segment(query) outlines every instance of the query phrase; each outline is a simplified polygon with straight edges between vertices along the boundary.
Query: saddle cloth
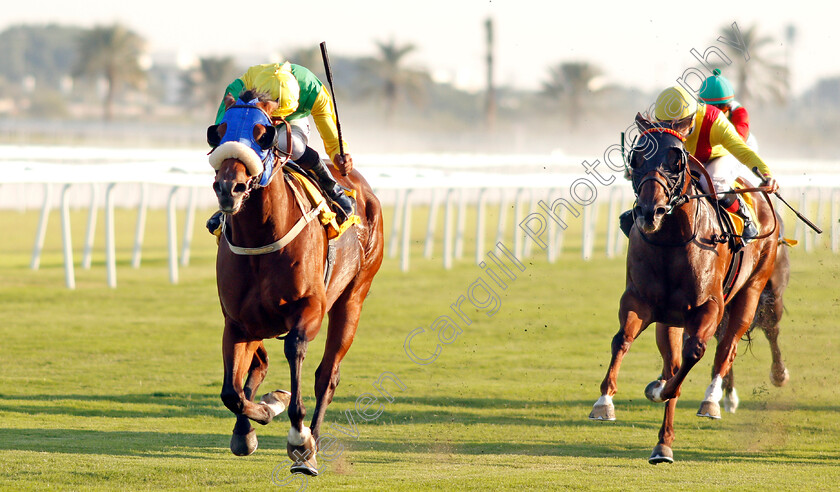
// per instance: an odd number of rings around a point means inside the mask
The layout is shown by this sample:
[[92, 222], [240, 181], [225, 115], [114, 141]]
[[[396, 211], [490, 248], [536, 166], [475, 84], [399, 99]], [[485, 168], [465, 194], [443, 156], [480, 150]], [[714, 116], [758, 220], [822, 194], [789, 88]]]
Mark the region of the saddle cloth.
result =
[[[290, 184], [295, 193], [297, 199], [303, 201], [298, 189], [302, 189], [306, 199], [312, 207], [320, 210], [318, 217], [321, 223], [325, 228], [329, 240], [338, 238], [348, 229], [352, 226], [361, 223], [360, 217], [355, 214], [350, 216], [339, 226], [336, 220], [336, 213], [331, 210], [320, 189], [311, 180], [286, 166], [284, 166], [283, 170], [287, 179], [293, 180], [299, 184], [300, 188]], [[347, 190], [344, 192], [355, 201], [356, 199], [356, 190]]]

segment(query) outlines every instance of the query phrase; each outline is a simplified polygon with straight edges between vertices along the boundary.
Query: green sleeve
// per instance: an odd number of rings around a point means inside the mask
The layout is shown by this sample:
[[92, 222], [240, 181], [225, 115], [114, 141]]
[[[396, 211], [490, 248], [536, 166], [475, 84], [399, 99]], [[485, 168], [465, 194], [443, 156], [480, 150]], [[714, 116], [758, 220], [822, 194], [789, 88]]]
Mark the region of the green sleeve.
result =
[[245, 87], [244, 81], [241, 79], [237, 79], [230, 83], [227, 87], [224, 94], [222, 101], [218, 109], [215, 124], [220, 124], [223, 118], [225, 110], [224, 98], [228, 93], [236, 97], [242, 92]]

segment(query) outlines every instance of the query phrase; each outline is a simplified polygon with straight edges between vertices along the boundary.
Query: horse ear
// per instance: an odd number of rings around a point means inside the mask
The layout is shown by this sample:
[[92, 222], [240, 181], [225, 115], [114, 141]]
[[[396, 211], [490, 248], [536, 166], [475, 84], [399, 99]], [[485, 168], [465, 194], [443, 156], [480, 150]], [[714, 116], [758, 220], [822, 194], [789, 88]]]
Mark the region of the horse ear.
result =
[[224, 102], [225, 110], [229, 109], [232, 106], [236, 103], [236, 99], [230, 94], [229, 93], [225, 95]]
[[641, 113], [637, 113], [635, 120], [635, 122], [640, 131], [643, 132], [649, 129], [653, 126], [651, 122], [642, 116]]
[[[264, 132], [257, 138], [257, 142], [261, 149], [266, 150], [271, 148], [276, 145], [277, 141], [277, 129], [273, 126], [264, 126]], [[259, 125], [254, 128], [255, 138], [260, 126], [263, 125]]]
[[207, 141], [210, 146], [214, 148], [220, 145], [222, 137], [225, 133], [226, 129], [226, 123], [222, 123], [221, 125], [212, 125], [208, 127], [207, 132]]

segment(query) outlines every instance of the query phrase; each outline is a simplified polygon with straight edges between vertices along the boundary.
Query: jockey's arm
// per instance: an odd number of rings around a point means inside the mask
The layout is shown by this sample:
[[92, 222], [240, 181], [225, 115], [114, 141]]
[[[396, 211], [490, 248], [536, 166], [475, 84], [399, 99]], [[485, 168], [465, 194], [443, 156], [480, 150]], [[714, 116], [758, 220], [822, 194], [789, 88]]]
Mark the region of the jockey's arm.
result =
[[750, 170], [757, 169], [760, 175], [766, 180], [773, 177], [769, 168], [763, 160], [747, 145], [727, 118], [721, 113], [712, 125], [709, 136], [710, 141], [712, 145], [721, 145], [730, 153]]
[[729, 120], [735, 128], [737, 132], [745, 142], [749, 137], [750, 130], [749, 115], [747, 111], [744, 107], [740, 106], [731, 111]]
[[[312, 107], [311, 112], [315, 125], [324, 143], [325, 149], [329, 157], [331, 162], [335, 162], [335, 156], [339, 154], [339, 141], [335, 115], [333, 109], [332, 100], [326, 89], [326, 86], [322, 86]], [[345, 140], [342, 145], [346, 154], [348, 151], [348, 147]]]

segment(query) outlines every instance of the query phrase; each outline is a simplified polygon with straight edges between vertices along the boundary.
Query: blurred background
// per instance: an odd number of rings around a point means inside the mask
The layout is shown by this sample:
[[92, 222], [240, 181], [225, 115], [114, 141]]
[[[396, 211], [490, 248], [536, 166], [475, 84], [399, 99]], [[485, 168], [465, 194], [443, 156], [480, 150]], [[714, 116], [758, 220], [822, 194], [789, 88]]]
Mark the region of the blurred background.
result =
[[[354, 150], [366, 153], [425, 152], [599, 154], [654, 100], [656, 93], [693, 67], [705, 70], [690, 51], [703, 52], [715, 45], [733, 61], [722, 69], [735, 86], [737, 99], [751, 111], [754, 131], [767, 158], [833, 158], [840, 145], [835, 137], [840, 126], [840, 60], [834, 51], [837, 44], [831, 18], [818, 3], [798, 2], [796, 9], [773, 9], [766, 3], [704, 2], [702, 6], [664, 7], [659, 3], [615, 2], [568, 6], [531, 1], [437, 1], [400, 5], [377, 1], [343, 2], [329, 0], [306, 4], [279, 1], [253, 7], [216, 1], [194, 2], [146, 1], [141, 10], [134, 3], [41, 1], [7, 4], [0, 27], [0, 143], [79, 144], [146, 146], [203, 146], [205, 127], [212, 122], [224, 87], [252, 64], [288, 60], [308, 67], [325, 80], [317, 43], [328, 41], [344, 135]], [[735, 21], [749, 51], [749, 59], [717, 38], [732, 39]]]

